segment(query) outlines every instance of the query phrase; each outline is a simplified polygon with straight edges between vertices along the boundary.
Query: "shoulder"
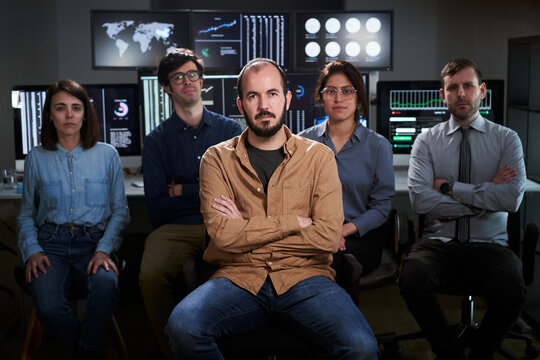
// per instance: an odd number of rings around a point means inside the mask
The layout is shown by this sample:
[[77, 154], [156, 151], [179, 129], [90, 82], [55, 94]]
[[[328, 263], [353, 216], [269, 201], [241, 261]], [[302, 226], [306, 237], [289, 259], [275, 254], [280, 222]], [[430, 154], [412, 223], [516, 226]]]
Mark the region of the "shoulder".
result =
[[320, 137], [321, 132], [324, 132], [325, 123], [320, 123], [322, 124], [315, 125], [298, 133], [298, 136], [303, 137], [314, 140], [318, 140], [321, 136]]
[[240, 140], [241, 135], [239, 135], [234, 137], [227, 140], [221, 142], [209, 147], [205, 152], [202, 159], [204, 160], [208, 160], [208, 158], [221, 158], [231, 156], [236, 153], [237, 148]]
[[387, 138], [376, 132], [363, 126], [358, 126], [356, 132], [360, 134], [363, 134], [367, 140], [368, 143], [373, 144], [378, 147], [388, 148], [391, 149], [391, 145]]
[[296, 151], [304, 154], [311, 157], [318, 158], [334, 158], [334, 154], [330, 148], [323, 144], [315, 140], [310, 139], [299, 135], [291, 134], [294, 139], [296, 147]]
[[236, 130], [241, 132], [241, 128], [240, 124], [236, 121], [225, 116], [214, 112], [209, 110], [205, 107], [204, 107], [205, 115], [212, 126], [216, 126], [232, 130]]
[[102, 142], [98, 142], [91, 148], [87, 150], [92, 150], [103, 154], [111, 156], [115, 156], [119, 154], [116, 148], [110, 144]]

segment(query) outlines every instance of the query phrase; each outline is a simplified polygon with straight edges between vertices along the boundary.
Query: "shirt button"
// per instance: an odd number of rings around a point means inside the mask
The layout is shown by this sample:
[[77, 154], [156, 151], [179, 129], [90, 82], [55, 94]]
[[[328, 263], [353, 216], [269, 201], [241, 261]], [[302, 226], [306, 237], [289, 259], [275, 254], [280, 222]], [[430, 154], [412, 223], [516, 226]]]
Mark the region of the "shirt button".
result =
[[72, 226], [71, 229], [71, 230], [75, 230], [78, 228], [76, 226]]
[[71, 175], [74, 173], [71, 171], [68, 173]]
[[270, 265], [274, 264], [270, 261], [270, 262], [267, 263]]
[[200, 161], [201, 157], [202, 156], [197, 156], [197, 160], [198, 158]]
[[75, 191], [75, 189], [72, 189], [73, 194]]
[[259, 186], [257, 189], [257, 192], [260, 192], [261, 190], [261, 188]]
[[195, 136], [193, 136], [194, 139], [198, 139], [197, 138], [196, 134]]
[[73, 212], [75, 210], [72, 208], [70, 208], [70, 212]]
[[70, 157], [72, 155], [69, 153], [67, 153], [67, 157]]

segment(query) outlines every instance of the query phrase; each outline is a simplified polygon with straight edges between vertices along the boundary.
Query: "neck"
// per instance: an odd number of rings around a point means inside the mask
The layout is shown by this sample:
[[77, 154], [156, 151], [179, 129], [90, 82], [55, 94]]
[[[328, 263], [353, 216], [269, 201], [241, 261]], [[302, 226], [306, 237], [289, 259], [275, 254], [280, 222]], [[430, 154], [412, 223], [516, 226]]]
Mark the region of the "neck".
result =
[[81, 143], [80, 134], [80, 133], [77, 134], [68, 136], [60, 137], [58, 138], [58, 142], [66, 151], [70, 152], [74, 149]]
[[185, 123], [194, 128], [198, 127], [202, 120], [203, 114], [203, 109], [202, 102], [198, 102], [190, 106], [181, 106], [177, 104], [174, 104], [175, 112]]
[[350, 138], [354, 132], [357, 126], [353, 119], [342, 121], [337, 122], [330, 119], [327, 122], [327, 130], [330, 137], [335, 138]]
[[479, 112], [476, 113], [476, 114], [466, 119], [461, 119], [456, 117], [452, 115], [452, 118], [461, 126], [467, 126], [471, 124], [479, 115]]
[[247, 139], [250, 145], [258, 149], [263, 150], [275, 150], [281, 148], [285, 143], [287, 141], [287, 137], [283, 126], [276, 134], [270, 137], [260, 137], [250, 130], [248, 130]]

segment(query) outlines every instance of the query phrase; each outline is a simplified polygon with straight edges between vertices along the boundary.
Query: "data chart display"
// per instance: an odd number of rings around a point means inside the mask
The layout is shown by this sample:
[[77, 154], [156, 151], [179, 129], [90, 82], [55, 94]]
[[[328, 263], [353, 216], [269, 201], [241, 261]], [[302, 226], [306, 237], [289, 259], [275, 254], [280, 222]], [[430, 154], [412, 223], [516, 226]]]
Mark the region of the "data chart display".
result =
[[[382, 81], [377, 83], [377, 132], [386, 137], [391, 142], [394, 154], [409, 154], [417, 135], [450, 118], [450, 113], [447, 107], [443, 102], [440, 95], [440, 81]], [[479, 109], [480, 115], [499, 124], [503, 124], [504, 86], [503, 80], [485, 80], [487, 88], [485, 98], [481, 100]]]
[[287, 72], [289, 65], [289, 15], [285, 13], [272, 14], [227, 12], [217, 12], [193, 11], [193, 37], [194, 51], [203, 58], [207, 71], [237, 71], [250, 60], [257, 57], [269, 58], [275, 61]]
[[359, 68], [369, 70], [390, 70], [392, 66], [392, 12], [349, 12], [327, 13], [318, 12], [312, 13], [297, 12], [295, 19], [295, 69], [319, 70], [328, 62], [339, 59], [349, 61]]

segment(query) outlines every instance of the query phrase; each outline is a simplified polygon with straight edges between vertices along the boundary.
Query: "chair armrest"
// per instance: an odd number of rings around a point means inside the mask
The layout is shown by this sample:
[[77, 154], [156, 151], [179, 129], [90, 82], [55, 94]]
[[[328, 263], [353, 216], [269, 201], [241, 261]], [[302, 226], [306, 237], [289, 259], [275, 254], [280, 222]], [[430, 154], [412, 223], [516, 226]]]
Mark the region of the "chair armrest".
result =
[[363, 268], [356, 258], [351, 254], [343, 254], [343, 265], [341, 269], [341, 273], [336, 273], [336, 279], [337, 283], [345, 289], [349, 294], [355, 303], [359, 302], [358, 301], [360, 289], [359, 288], [359, 283], [362, 273]]

